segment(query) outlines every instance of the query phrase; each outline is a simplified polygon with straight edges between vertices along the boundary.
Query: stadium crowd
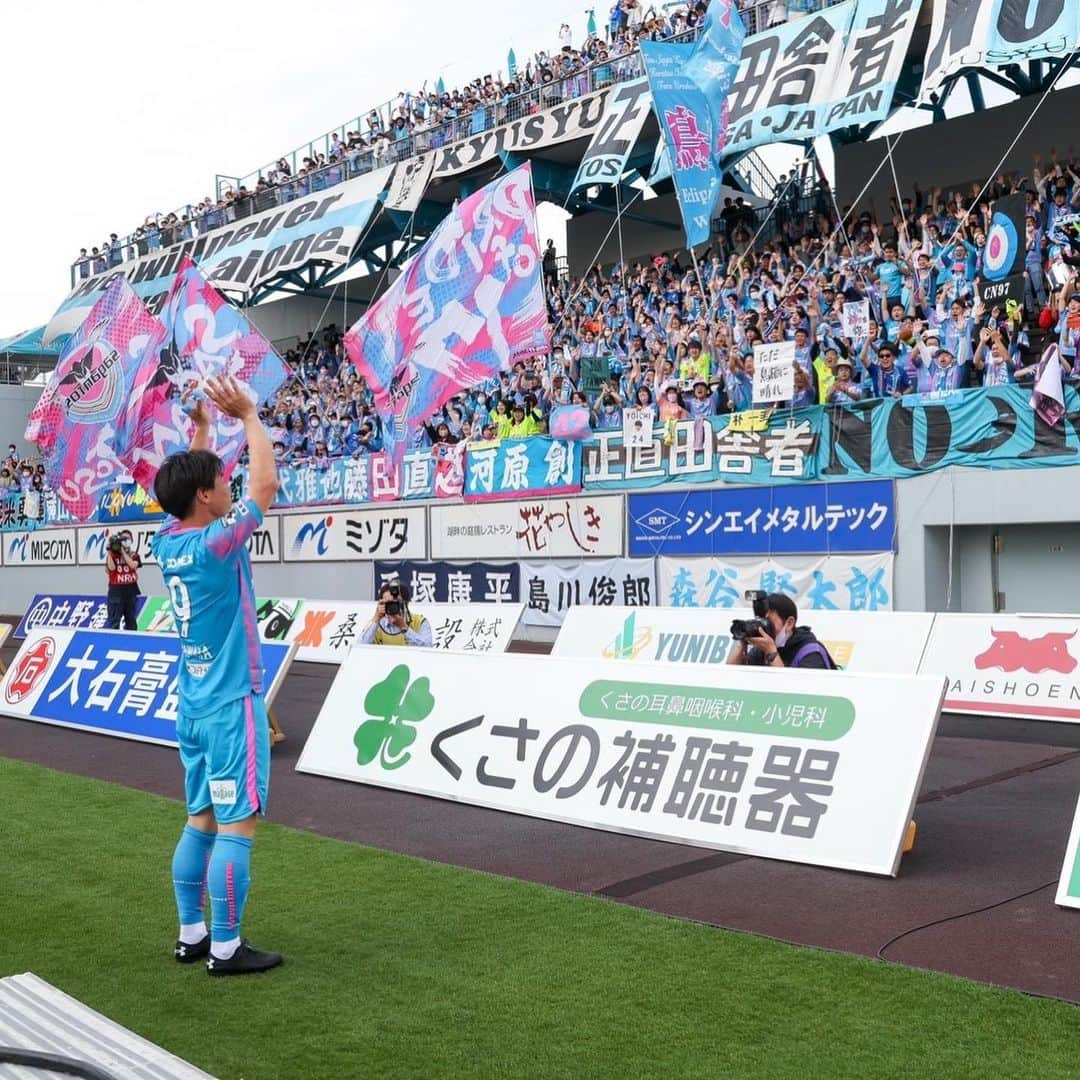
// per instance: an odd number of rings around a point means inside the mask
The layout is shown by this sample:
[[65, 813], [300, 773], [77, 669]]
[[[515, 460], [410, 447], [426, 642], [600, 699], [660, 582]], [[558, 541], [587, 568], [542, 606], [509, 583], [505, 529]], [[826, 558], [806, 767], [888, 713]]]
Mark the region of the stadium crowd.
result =
[[[982, 195], [977, 184], [969, 192], [916, 189], [892, 204], [889, 221], [878, 221], [870, 209], [845, 208], [841, 221], [828, 186], [820, 182], [809, 199], [789, 198], [793, 183], [779, 190], [763, 229], [745, 205], [729, 200], [717, 213], [721, 229], [695, 266], [683, 253], [668, 252], [624, 266], [594, 267], [581, 279], [559, 275], [550, 241], [544, 257], [545, 286], [553, 331], [551, 352], [457, 396], [416, 434], [416, 447], [546, 433], [553, 408], [566, 405], [585, 406], [594, 430], [621, 429], [627, 406], [651, 406], [657, 423], [751, 408], [754, 346], [768, 342], [794, 342], [795, 407], [1033, 381], [1035, 367], [1026, 354], [1033, 332], [1055, 334], [1065, 375], [1069, 378], [1080, 338], [1080, 294], [1076, 286], [1080, 230], [1071, 213], [1080, 202], [1080, 161], [1064, 162], [1052, 153], [1048, 161], [1037, 160], [1030, 176], [1000, 175]], [[281, 461], [322, 463], [381, 450], [381, 424], [368, 389], [344, 357], [340, 331], [334, 325], [286, 354], [297, 375], [264, 413]], [[1010, 192], [1027, 192], [1025, 304], [983, 305], [977, 295], [993, 199]], [[869, 317], [857, 337], [845, 332], [843, 305], [864, 303]]]
[[[99, 246], [81, 249], [74, 263], [77, 278], [84, 279], [131, 259], [278, 205], [336, 185], [348, 178], [501, 125], [583, 95], [597, 88], [642, 75], [637, 41], [692, 37], [707, 11], [708, 0], [693, 0], [685, 5], [656, 7], [641, 0], [614, 0], [603, 33], [591, 28], [580, 48], [573, 47], [574, 33], [565, 22], [558, 31], [559, 49], [537, 51], [521, 70], [485, 74], [452, 91], [425, 82], [417, 89], [401, 93], [380, 108], [371, 109], [356, 129], [332, 133], [323, 151], [313, 149], [298, 161], [282, 157], [248, 189], [244, 183], [215, 199], [208, 196], [183, 211], [149, 216], [123, 240], [114, 232]], [[826, 6], [838, 0], [737, 0], [749, 33]]]

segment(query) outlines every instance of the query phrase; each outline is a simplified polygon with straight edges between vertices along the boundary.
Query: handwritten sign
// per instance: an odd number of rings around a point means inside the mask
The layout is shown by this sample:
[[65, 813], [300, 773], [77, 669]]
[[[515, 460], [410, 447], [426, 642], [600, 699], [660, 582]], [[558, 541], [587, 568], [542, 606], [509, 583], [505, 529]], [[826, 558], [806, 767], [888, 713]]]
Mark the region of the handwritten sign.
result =
[[768, 403], [789, 401], [794, 397], [795, 351], [794, 341], [754, 345], [753, 403]]

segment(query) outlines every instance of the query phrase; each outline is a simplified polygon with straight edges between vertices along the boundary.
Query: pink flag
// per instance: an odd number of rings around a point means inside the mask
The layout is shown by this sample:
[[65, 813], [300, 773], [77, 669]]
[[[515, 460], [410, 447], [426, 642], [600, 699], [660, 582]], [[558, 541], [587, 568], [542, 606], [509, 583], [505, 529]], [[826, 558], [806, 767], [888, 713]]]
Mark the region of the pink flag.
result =
[[[180, 399], [185, 390], [200, 388], [209, 377], [231, 376], [237, 380], [257, 403], [264, 403], [286, 381], [290, 370], [266, 339], [206, 280], [190, 259], [183, 259], [161, 314], [162, 330], [147, 361], [150, 371], [132, 444], [122, 458], [137, 482], [148, 492], [165, 457], [188, 448], [195, 429]], [[210, 447], [223, 461], [227, 475], [233, 470], [246, 445], [242, 422], [229, 418], [208, 403], [211, 418]]]
[[549, 433], [552, 438], [568, 440], [581, 440], [589, 438], [592, 434], [590, 423], [590, 414], [587, 407], [578, 405], [557, 406], [552, 412], [549, 422]]
[[454, 207], [402, 273], [344, 337], [346, 352], [374, 395], [375, 408], [383, 420], [383, 444], [396, 463], [408, 447], [409, 437], [454, 394], [511, 369], [515, 360], [549, 350], [549, 330], [543, 286], [530, 166], [526, 164], [487, 185]]
[[1031, 399], [1031, 404], [1035, 411], [1046, 424], [1053, 428], [1066, 413], [1062, 380], [1062, 369], [1057, 345], [1052, 344], [1044, 352], [1037, 368], [1035, 385]]
[[123, 276], [115, 277], [66, 346], [44, 392], [29, 417], [25, 437], [42, 451], [48, 483], [71, 513], [80, 521], [92, 517], [101, 491], [122, 481], [125, 471], [121, 462], [134, 436], [137, 417], [149, 374], [143, 358], [161, 332], [161, 323], [150, 314]]

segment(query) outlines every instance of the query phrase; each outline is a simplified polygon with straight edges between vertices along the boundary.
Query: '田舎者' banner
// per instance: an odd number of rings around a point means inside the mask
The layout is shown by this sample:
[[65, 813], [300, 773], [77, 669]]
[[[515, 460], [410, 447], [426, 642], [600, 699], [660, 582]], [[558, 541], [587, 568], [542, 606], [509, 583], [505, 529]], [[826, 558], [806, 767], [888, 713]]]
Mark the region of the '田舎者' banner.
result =
[[249, 292], [279, 276], [313, 262], [340, 267], [348, 262], [394, 167], [389, 166], [316, 193], [232, 222], [176, 244], [152, 252], [79, 282], [50, 320], [45, 333], [46, 344], [78, 327], [114, 275], [121, 272], [153, 313], [160, 308], [184, 256], [195, 260], [204, 276], [219, 290]]
[[659, 603], [664, 606], [679, 607], [740, 608], [746, 605], [745, 595], [748, 590], [785, 593], [794, 600], [801, 613], [818, 610], [889, 611], [893, 603], [893, 554], [884, 553], [877, 555], [836, 555], [816, 557], [786, 556], [778, 559], [728, 558], [679, 558], [663, 557], [658, 560]]
[[344, 661], [301, 754], [297, 770], [584, 826], [753, 855], [894, 876], [940, 711], [942, 680], [922, 677], [817, 671], [761, 671], [723, 665], [697, 668], [649, 663], [620, 664], [524, 655], [448, 655], [433, 649], [356, 648]]
[[849, 0], [745, 38], [737, 77], [727, 98], [728, 116], [724, 155], [740, 153], [767, 142], [808, 140], [842, 127], [880, 122], [887, 117], [922, 0]]

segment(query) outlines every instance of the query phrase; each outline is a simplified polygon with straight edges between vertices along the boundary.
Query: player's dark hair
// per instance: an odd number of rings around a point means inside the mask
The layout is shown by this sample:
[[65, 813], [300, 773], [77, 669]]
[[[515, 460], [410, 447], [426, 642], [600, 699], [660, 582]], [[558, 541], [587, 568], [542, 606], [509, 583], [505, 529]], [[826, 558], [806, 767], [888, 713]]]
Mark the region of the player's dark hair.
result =
[[154, 481], [154, 490], [156, 499], [166, 513], [181, 520], [185, 518], [192, 512], [197, 492], [214, 488], [217, 478], [223, 471], [223, 463], [216, 454], [208, 450], [190, 450], [171, 455], [164, 461]]

